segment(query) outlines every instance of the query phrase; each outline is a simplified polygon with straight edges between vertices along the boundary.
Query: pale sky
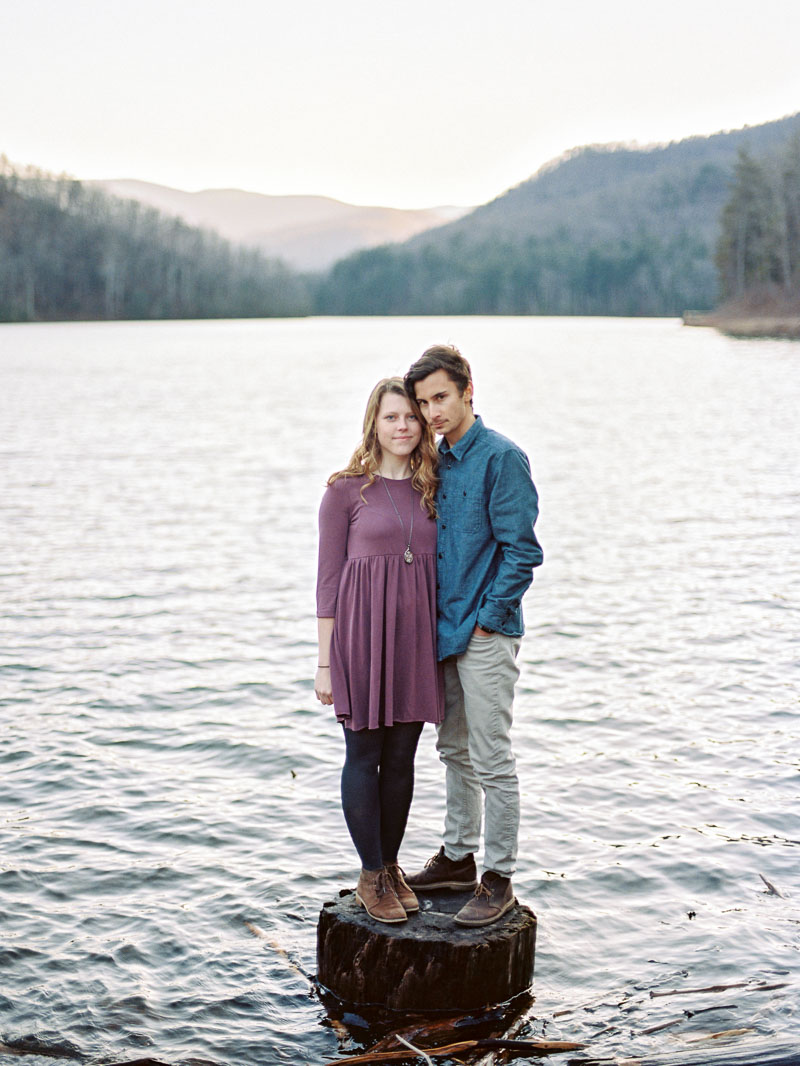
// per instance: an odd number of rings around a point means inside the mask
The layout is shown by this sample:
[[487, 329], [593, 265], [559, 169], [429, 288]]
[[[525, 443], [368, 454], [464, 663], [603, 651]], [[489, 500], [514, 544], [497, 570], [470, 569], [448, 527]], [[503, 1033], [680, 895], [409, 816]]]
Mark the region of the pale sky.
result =
[[479, 0], [245, 0], [0, 0], [0, 151], [13, 161], [85, 178], [137, 178], [186, 189], [234, 187], [270, 194], [319, 194], [355, 203], [405, 207], [482, 204], [532, 175], [543, 163], [580, 144], [615, 142], [654, 143], [761, 123], [800, 111], [800, 2], [794, 0]]

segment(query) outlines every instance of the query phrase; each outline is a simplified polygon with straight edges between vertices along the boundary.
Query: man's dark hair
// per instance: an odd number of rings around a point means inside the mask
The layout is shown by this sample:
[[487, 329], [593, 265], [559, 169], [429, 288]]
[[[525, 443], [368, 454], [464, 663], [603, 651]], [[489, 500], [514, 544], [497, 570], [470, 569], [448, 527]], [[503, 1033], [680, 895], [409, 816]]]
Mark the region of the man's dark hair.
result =
[[405, 388], [410, 397], [416, 402], [414, 385], [439, 370], [444, 370], [457, 387], [462, 396], [467, 386], [472, 384], [470, 365], [454, 345], [434, 345], [426, 350], [423, 354], [410, 368], [404, 378]]

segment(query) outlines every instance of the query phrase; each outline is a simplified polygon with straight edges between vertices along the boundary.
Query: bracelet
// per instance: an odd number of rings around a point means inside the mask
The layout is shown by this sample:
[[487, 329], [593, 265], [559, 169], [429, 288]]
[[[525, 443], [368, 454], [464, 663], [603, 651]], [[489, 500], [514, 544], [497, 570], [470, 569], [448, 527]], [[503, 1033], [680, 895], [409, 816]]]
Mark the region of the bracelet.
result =
[[330, 666], [328, 665], [317, 664], [317, 668], [320, 669], [330, 669]]

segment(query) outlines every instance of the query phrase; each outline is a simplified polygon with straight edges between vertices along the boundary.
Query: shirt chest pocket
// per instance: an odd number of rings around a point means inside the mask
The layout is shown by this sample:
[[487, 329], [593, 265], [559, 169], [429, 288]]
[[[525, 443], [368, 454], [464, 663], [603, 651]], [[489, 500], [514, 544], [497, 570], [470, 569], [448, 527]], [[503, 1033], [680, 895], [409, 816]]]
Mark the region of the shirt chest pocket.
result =
[[489, 517], [485, 500], [477, 496], [472, 497], [464, 493], [464, 528], [466, 532], [476, 534], [485, 533], [489, 528]]

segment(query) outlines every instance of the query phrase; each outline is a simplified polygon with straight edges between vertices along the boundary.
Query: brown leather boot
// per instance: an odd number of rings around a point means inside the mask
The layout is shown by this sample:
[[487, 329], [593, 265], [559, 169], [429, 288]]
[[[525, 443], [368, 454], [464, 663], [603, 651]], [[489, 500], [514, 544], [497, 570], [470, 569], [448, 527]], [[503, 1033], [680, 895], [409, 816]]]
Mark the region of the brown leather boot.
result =
[[379, 921], [386, 923], [397, 923], [407, 920], [407, 915], [395, 892], [391, 878], [385, 869], [370, 871], [362, 869], [356, 891], [356, 898], [359, 903], [364, 906], [370, 916]]
[[406, 881], [404, 872], [397, 863], [387, 864], [385, 869], [389, 876], [398, 899], [407, 914], [419, 912], [420, 907], [419, 902], [415, 894]]
[[515, 906], [516, 901], [510, 879], [488, 870], [483, 876], [472, 898], [459, 910], [454, 919], [457, 924], [468, 926], [483, 926], [495, 922]]
[[475, 889], [477, 882], [477, 873], [473, 854], [469, 854], [462, 859], [455, 861], [447, 858], [443, 845], [434, 856], [427, 861], [422, 871], [406, 876], [406, 881], [412, 889], [424, 891], [436, 889], [450, 889], [454, 890]]

